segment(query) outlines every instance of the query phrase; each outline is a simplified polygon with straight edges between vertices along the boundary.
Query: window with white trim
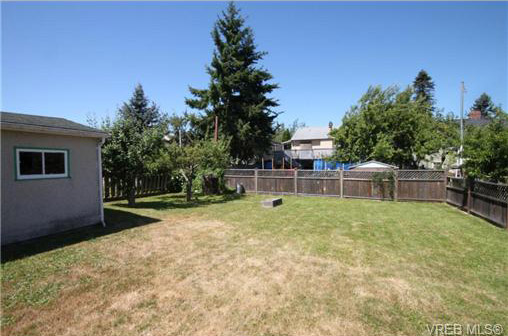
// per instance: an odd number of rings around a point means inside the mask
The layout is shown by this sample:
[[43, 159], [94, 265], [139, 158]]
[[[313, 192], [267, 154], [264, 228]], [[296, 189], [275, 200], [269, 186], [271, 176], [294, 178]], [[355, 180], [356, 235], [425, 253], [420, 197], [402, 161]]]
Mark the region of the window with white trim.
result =
[[30, 149], [16, 148], [16, 177], [18, 180], [33, 179], [56, 178], [62, 178], [69, 177], [68, 156], [68, 150], [52, 149]]

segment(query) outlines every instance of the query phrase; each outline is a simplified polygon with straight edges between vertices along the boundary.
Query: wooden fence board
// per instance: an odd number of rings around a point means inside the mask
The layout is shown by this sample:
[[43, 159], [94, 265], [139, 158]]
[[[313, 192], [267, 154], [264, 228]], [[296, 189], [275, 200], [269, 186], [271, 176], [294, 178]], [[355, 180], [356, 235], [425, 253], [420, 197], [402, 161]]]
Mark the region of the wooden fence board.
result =
[[[259, 193], [294, 194], [296, 186], [296, 195], [314, 195], [374, 199], [386, 199], [391, 197], [388, 181], [383, 182], [384, 189], [372, 180], [373, 172], [363, 171], [313, 171], [299, 170], [297, 174], [292, 170], [271, 170], [236, 169], [226, 171], [225, 178], [227, 185], [234, 189], [237, 183], [243, 184], [247, 192], [256, 192], [256, 180]], [[504, 227], [508, 227], [508, 186], [488, 182], [476, 181], [467, 189], [464, 179], [454, 178], [447, 179], [445, 171], [435, 170], [397, 170], [394, 186], [394, 197], [403, 201], [435, 201], [446, 202], [489, 220]], [[113, 184], [112, 189], [117, 185]]]
[[[166, 193], [169, 179], [168, 176], [155, 175], [157, 176], [140, 177], [135, 180], [135, 193], [136, 197], [140, 197]], [[109, 201], [125, 199], [128, 197], [124, 192], [123, 187], [123, 181], [106, 175], [103, 178], [104, 201]]]
[[488, 220], [502, 227], [508, 228], [508, 198], [505, 192], [508, 186], [501, 184], [497, 184], [481, 181], [470, 181], [468, 185], [464, 179], [454, 178], [449, 178], [447, 188], [447, 196], [446, 201], [450, 204], [458, 207], [473, 214]]

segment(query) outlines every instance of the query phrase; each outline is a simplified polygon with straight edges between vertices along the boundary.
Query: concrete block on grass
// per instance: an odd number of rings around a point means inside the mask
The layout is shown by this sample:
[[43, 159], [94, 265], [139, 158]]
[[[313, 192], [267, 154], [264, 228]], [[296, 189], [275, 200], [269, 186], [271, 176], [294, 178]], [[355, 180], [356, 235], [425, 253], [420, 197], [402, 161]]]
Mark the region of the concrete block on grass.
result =
[[277, 206], [282, 205], [282, 198], [275, 198], [273, 199], [269, 199], [261, 201], [263, 207], [268, 208], [272, 208]]

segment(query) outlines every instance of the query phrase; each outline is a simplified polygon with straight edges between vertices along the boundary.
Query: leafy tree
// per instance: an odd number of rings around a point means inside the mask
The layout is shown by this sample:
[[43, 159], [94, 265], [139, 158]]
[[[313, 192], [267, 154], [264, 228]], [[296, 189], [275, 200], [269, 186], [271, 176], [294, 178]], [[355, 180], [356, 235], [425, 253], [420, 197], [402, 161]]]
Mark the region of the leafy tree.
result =
[[299, 122], [297, 118], [296, 120], [294, 120], [292, 124], [288, 127], [283, 123], [278, 124], [276, 132], [274, 136], [274, 141], [279, 142], [284, 142], [290, 140], [298, 128], [305, 127], [305, 123], [301, 122]]
[[424, 145], [424, 151], [428, 154], [435, 153], [439, 153], [441, 157], [441, 167], [446, 168], [456, 161], [452, 160], [455, 156], [460, 145], [460, 141], [459, 124], [452, 113], [445, 115], [440, 111], [437, 111], [434, 116], [432, 121], [431, 136]]
[[472, 177], [495, 181], [508, 182], [508, 115], [499, 107], [495, 107], [495, 112], [490, 123], [482, 127], [469, 126], [466, 133], [464, 151], [465, 158], [464, 167], [467, 174]]
[[174, 114], [170, 116], [168, 120], [170, 131], [168, 137], [177, 142], [181, 146], [188, 142], [187, 136], [188, 136], [187, 132], [187, 128], [189, 123], [189, 119], [186, 112], [181, 116]]
[[218, 141], [202, 140], [196, 140], [191, 144], [181, 147], [175, 143], [171, 144], [168, 150], [171, 156], [175, 158], [176, 167], [180, 173], [184, 180], [186, 196], [186, 201], [191, 201], [193, 192], [193, 187], [195, 179], [202, 183], [202, 177], [206, 175], [213, 175], [219, 178], [223, 184], [224, 170], [229, 166], [230, 160], [228, 143], [223, 140]]
[[497, 113], [497, 109], [489, 95], [485, 93], [482, 93], [475, 101], [472, 107], [471, 106], [471, 110], [477, 110], [481, 112], [482, 116], [486, 118], [490, 118], [495, 117]]
[[268, 83], [273, 76], [265, 69], [257, 65], [267, 53], [256, 51], [252, 29], [244, 25], [245, 21], [234, 4], [230, 3], [227, 9], [217, 21], [212, 31], [212, 36], [215, 47], [211, 63], [206, 69], [211, 79], [208, 88], [202, 90], [190, 87], [190, 91], [194, 98], [186, 99], [186, 103], [192, 108], [203, 111], [204, 115], [194, 120], [202, 138], [210, 137], [213, 133], [215, 116], [219, 118], [219, 134], [222, 139], [230, 139], [230, 154], [238, 162], [246, 162], [255, 157], [259, 157], [270, 147], [274, 131], [272, 124], [277, 114], [273, 109], [278, 106], [277, 101], [268, 96], [279, 85]]
[[430, 108], [432, 108], [434, 103], [434, 90], [435, 86], [429, 74], [424, 70], [420, 70], [415, 79], [413, 83], [413, 86], [415, 99], [420, 99], [427, 103]]
[[402, 92], [396, 87], [390, 87], [384, 90], [379, 86], [369, 88], [359, 101], [358, 105], [352, 107], [345, 115], [341, 127], [334, 129], [331, 133], [335, 140], [336, 148], [336, 154], [332, 159], [344, 162], [351, 162], [364, 161], [372, 159], [394, 164], [404, 168], [409, 167], [414, 168], [429, 150], [428, 145], [433, 136], [433, 122], [432, 115], [428, 114], [428, 106], [423, 100], [412, 100], [413, 90], [409, 87]]
[[131, 206], [135, 204], [135, 181], [136, 177], [145, 175], [149, 168], [151, 163], [155, 161], [163, 146], [162, 140], [166, 130], [167, 126], [162, 120], [157, 109], [149, 113], [153, 116], [157, 116], [158, 123], [155, 123], [154, 118], [150, 123], [146, 123], [148, 119], [144, 118], [146, 110], [144, 104], [138, 104], [139, 101], [146, 101], [146, 97], [139, 95], [138, 85], [132, 99], [121, 107], [117, 113], [117, 117], [114, 122], [105, 128], [110, 134], [102, 148], [103, 164], [104, 171], [115, 178], [123, 181], [122, 186], [124, 192], [128, 197], [128, 204]]

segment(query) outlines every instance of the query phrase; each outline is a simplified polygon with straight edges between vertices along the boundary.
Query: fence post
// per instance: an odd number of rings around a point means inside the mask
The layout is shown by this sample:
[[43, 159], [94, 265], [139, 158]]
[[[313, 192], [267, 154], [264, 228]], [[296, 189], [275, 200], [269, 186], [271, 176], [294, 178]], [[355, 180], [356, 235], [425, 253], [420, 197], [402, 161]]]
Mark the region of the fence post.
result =
[[258, 169], [256, 168], [254, 172], [254, 176], [255, 180], [254, 182], [255, 186], [255, 193], [258, 194]]
[[399, 190], [398, 175], [398, 170], [394, 169], [393, 171], [394, 175], [394, 188], [393, 195], [394, 201], [397, 201], [398, 199]]
[[340, 179], [339, 178], [340, 184], [340, 198], [343, 198], [343, 174], [344, 176], [343, 172], [344, 172], [343, 168], [340, 168], [340, 175], [339, 173]]
[[448, 175], [448, 170], [446, 169], [443, 171], [444, 175], [443, 179], [444, 181], [444, 198], [443, 200], [446, 204], [447, 200], [447, 191]]
[[298, 170], [296, 169], [294, 169], [294, 193], [296, 197], [298, 193], [297, 189], [298, 183]]
[[505, 229], [507, 229], [508, 231], [508, 197], [506, 200], [506, 216], [505, 225]]
[[471, 192], [471, 186], [472, 182], [471, 179], [468, 178], [466, 181], [467, 187], [467, 212], [470, 213], [471, 209], [471, 199], [472, 201]]
[[508, 230], [508, 199], [507, 197], [506, 207], [507, 205], [506, 212], [506, 221], [505, 225], [506, 224], [505, 228]]

